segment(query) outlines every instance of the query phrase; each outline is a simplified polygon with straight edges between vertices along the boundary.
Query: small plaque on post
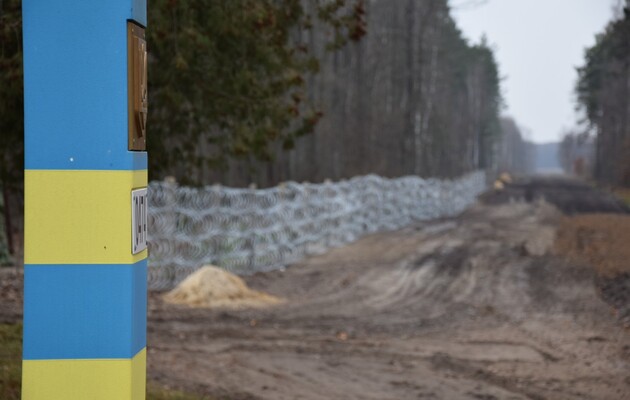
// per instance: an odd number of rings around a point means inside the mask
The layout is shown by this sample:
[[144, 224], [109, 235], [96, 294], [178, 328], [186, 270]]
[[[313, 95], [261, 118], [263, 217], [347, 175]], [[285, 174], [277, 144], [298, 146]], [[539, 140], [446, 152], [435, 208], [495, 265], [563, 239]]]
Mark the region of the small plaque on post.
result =
[[143, 28], [131, 21], [127, 21], [127, 27], [128, 49], [128, 135], [128, 149], [131, 151], [146, 151], [146, 125], [148, 109], [147, 55], [145, 32]]
[[132, 254], [136, 254], [147, 248], [147, 214], [148, 210], [147, 197], [147, 188], [141, 188], [139, 189], [132, 190], [131, 200], [132, 214]]

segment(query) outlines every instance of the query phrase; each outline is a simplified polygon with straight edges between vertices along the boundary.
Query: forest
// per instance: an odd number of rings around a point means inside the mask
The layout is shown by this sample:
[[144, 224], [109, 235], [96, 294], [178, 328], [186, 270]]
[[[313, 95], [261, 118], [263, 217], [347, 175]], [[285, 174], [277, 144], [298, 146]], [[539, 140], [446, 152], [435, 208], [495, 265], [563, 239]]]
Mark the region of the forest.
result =
[[[491, 47], [485, 38], [474, 44], [468, 42], [457, 27], [447, 0], [389, 0], [320, 2], [303, 0], [295, 13], [301, 16], [290, 31], [284, 31], [287, 43], [309, 67], [287, 71], [297, 81], [283, 93], [276, 93], [275, 100], [290, 100], [286, 107], [297, 116], [293, 121], [272, 118], [262, 110], [263, 117], [246, 108], [240, 115], [234, 114], [243, 137], [225, 140], [222, 134], [228, 125], [222, 118], [197, 125], [173, 126], [171, 105], [163, 101], [164, 94], [180, 84], [161, 81], [167, 70], [159, 53], [154, 59], [152, 89], [150, 126], [160, 131], [157, 137], [169, 136], [160, 143], [150, 140], [154, 178], [172, 175], [180, 182], [196, 184], [220, 183], [235, 186], [257, 185], [263, 187], [289, 180], [318, 182], [328, 179], [334, 180], [372, 173], [390, 177], [412, 174], [427, 177], [452, 177], [477, 169], [496, 169], [500, 166], [525, 167], [523, 162], [513, 164], [515, 159], [528, 154], [516, 125], [502, 124], [500, 117], [502, 107], [500, 73]], [[177, 106], [187, 112], [215, 107], [207, 102], [223, 101], [224, 97], [209, 96], [193, 82], [191, 90], [202, 101], [192, 102], [190, 96]], [[268, 77], [262, 76], [263, 81], [249, 82], [244, 86], [234, 78], [242, 99], [253, 99]], [[177, 158], [169, 160], [167, 170], [163, 161], [176, 147]], [[151, 51], [167, 49], [155, 39]], [[510, 144], [503, 144], [502, 128], [513, 129], [505, 135]], [[260, 29], [273, 31], [281, 28], [269, 23]], [[334, 4], [338, 7], [322, 12], [322, 4]], [[206, 75], [205, 66], [199, 65], [198, 78]], [[244, 127], [242, 120], [259, 122]], [[166, 51], [164, 60], [172, 60], [174, 56]], [[176, 26], [164, 26], [165, 31], [171, 32]], [[261, 126], [268, 127], [268, 133], [260, 132]], [[186, 33], [187, 28], [182, 25], [176, 28]], [[177, 4], [179, 8], [194, 8]], [[215, 78], [207, 75], [208, 82]]]
[[[630, 1], [626, 6], [619, 17], [610, 22], [604, 31], [597, 36], [596, 44], [586, 50], [584, 63], [578, 70], [578, 80], [576, 87], [578, 107], [583, 117], [583, 128], [565, 136], [561, 150], [561, 159], [574, 159], [578, 168], [582, 168], [581, 164], [591, 162], [595, 164], [590, 168], [595, 179], [606, 185], [630, 187]], [[591, 152], [589, 146], [595, 148]], [[594, 157], [589, 156], [594, 152]]]
[[[182, 185], [271, 186], [287, 180], [319, 182], [370, 174], [392, 177], [409, 175], [452, 178], [474, 170], [525, 172], [531, 169], [532, 149], [513, 120], [502, 116], [501, 76], [489, 38], [470, 43], [456, 25], [449, 0], [192, 0], [184, 2], [152, 0], [148, 13], [149, 85], [148, 145], [150, 178], [156, 180], [173, 177]], [[11, 241], [20, 237], [23, 201], [23, 122], [21, 0], [0, 1], [0, 133], [0, 182], [9, 248], [20, 247]]]
[[[286, 180], [309, 181], [335, 180], [370, 173], [391, 177], [406, 175], [453, 177], [469, 171], [505, 167], [526, 152], [516, 124], [502, 123], [501, 76], [491, 47], [486, 37], [470, 44], [457, 27], [448, 0], [240, 0], [236, 1], [198, 0], [183, 2], [155, 0], [149, 9], [149, 133], [150, 168], [153, 180], [173, 175], [181, 183], [270, 186]], [[8, 0], [1, 3], [0, 32], [2, 43], [0, 85], [3, 101], [0, 107], [0, 128], [4, 137], [0, 144], [0, 183], [5, 190], [20, 191], [23, 165], [23, 133], [21, 43], [21, 0]]]

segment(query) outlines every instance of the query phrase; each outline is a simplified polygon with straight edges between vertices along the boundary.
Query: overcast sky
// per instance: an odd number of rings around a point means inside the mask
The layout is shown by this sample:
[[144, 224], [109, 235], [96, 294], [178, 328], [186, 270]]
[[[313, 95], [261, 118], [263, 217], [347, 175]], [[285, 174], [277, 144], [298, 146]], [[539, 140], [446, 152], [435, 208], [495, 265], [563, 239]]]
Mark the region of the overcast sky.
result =
[[613, 15], [613, 0], [488, 0], [482, 5], [474, 7], [468, 6], [457, 7], [458, 4], [483, 3], [479, 0], [452, 0], [453, 14], [465, 36], [475, 42], [485, 33], [490, 44], [495, 48], [501, 74], [504, 78], [502, 85], [506, 106], [504, 113], [513, 116], [519, 125], [529, 129], [533, 140], [540, 143], [558, 140], [563, 129], [575, 125], [574, 98], [573, 89], [576, 78], [575, 67], [582, 64], [584, 49], [595, 42], [594, 35], [603, 30]]

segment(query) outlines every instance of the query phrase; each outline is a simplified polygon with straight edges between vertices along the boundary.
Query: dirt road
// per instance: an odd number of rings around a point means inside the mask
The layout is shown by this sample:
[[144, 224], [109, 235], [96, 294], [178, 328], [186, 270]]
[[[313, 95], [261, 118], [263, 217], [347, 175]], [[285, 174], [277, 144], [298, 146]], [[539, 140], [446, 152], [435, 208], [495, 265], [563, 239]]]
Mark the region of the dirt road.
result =
[[[552, 251], [560, 211], [539, 199], [545, 197], [568, 212], [591, 211], [625, 211], [611, 199], [572, 181], [548, 178], [522, 183], [530, 188], [515, 186], [502, 193], [484, 196], [484, 204], [477, 205], [457, 218], [418, 224], [399, 231], [368, 236], [351, 245], [304, 261], [281, 271], [247, 277], [250, 286], [286, 299], [286, 304], [265, 310], [233, 311], [198, 310], [164, 304], [156, 293], [151, 296], [149, 318], [149, 378], [170, 386], [231, 399], [362, 399], [447, 399], [630, 399], [630, 336], [598, 294], [592, 267], [555, 256]], [[518, 197], [532, 202], [515, 202]]]

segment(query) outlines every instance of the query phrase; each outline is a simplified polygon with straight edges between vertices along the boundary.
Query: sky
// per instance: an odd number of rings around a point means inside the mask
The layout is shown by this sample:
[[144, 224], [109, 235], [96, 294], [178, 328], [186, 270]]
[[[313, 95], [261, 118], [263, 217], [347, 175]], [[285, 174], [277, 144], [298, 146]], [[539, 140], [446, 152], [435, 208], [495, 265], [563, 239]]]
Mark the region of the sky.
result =
[[595, 34], [601, 32], [613, 17], [613, 5], [616, 0], [485, 0], [452, 0], [453, 14], [464, 35], [473, 42], [478, 42], [484, 32], [495, 52], [503, 80], [502, 91], [506, 105], [504, 114], [512, 116], [521, 127], [528, 131], [529, 139], [539, 143], [558, 141], [563, 130], [573, 127], [578, 119], [575, 109], [575, 98], [573, 90], [577, 76], [575, 68], [583, 64], [584, 49], [595, 43]]

